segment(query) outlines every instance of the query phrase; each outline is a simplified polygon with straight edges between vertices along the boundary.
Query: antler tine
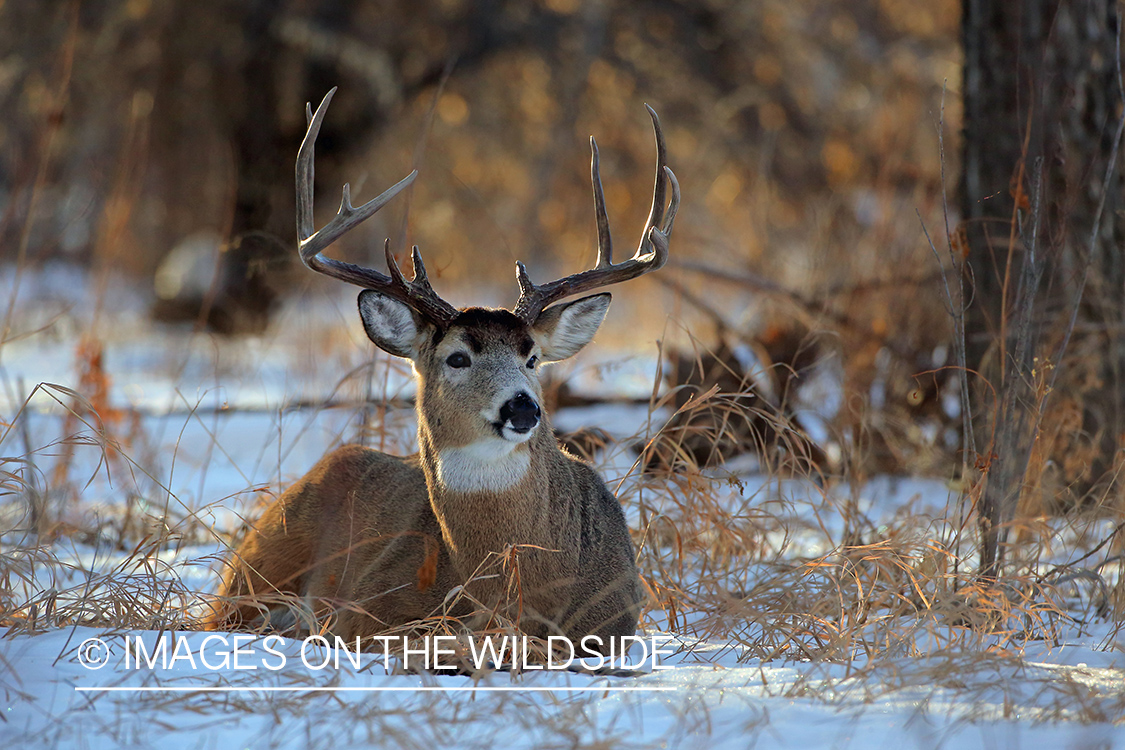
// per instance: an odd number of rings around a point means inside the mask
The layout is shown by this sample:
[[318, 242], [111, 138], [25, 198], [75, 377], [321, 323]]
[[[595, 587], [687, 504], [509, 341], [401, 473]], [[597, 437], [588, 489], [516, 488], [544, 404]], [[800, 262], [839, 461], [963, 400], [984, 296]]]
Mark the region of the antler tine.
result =
[[[591, 174], [598, 234], [598, 259], [595, 268], [540, 285], [532, 282], [523, 263], [517, 261], [517, 279], [520, 289], [520, 297], [513, 312], [531, 324], [550, 303], [565, 297], [628, 280], [661, 268], [668, 260], [669, 238], [680, 203], [680, 189], [676, 177], [666, 163], [667, 152], [659, 119], [655, 111], [645, 104], [652, 119], [657, 146], [657, 166], [652, 206], [636, 252], [633, 257], [618, 264], [612, 263], [612, 243], [599, 169], [599, 154], [595, 139], [591, 138]], [[668, 184], [671, 186], [671, 200], [667, 196]]]
[[591, 178], [595, 207], [595, 214], [598, 236], [598, 247], [597, 268], [604, 268], [612, 265], [612, 242], [603, 189], [600, 177], [599, 158], [599, 153], [595, 138], [591, 135], [590, 139], [591, 151]]
[[402, 302], [427, 319], [444, 327], [457, 315], [458, 310], [435, 294], [429, 283], [417, 247], [413, 249], [414, 280], [409, 282], [404, 278], [391, 252], [388, 239], [385, 249], [390, 277], [376, 270], [325, 257], [321, 252], [347, 232], [377, 212], [388, 202], [413, 182], [417, 175], [417, 169], [375, 198], [357, 208], [351, 204], [350, 184], [343, 185], [341, 203], [336, 216], [320, 230], [315, 229], [313, 210], [315, 142], [332, 98], [336, 90], [335, 86], [324, 98], [314, 114], [306, 104], [307, 131], [298, 153], [296, 164], [296, 192], [298, 248], [302, 262], [310, 269], [365, 288], [375, 290]]

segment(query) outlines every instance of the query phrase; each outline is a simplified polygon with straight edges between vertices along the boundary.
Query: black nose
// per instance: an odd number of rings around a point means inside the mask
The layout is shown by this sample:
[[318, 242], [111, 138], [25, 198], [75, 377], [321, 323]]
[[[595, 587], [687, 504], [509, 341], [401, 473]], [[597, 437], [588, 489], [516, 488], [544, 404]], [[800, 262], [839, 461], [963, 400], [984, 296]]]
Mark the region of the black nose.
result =
[[499, 415], [502, 423], [509, 424], [513, 430], [519, 433], [525, 433], [537, 425], [541, 414], [540, 407], [530, 395], [525, 392], [521, 392], [501, 406]]

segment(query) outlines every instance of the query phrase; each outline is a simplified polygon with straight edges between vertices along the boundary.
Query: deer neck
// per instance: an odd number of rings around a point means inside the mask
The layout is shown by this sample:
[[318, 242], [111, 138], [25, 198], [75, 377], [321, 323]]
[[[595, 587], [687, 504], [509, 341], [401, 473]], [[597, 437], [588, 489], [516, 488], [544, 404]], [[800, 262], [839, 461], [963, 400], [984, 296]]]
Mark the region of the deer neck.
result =
[[558, 452], [550, 426], [544, 415], [534, 437], [525, 443], [515, 443], [490, 437], [471, 442], [463, 440], [450, 440], [435, 429], [423, 415], [419, 420], [419, 440], [420, 454], [431, 495], [525, 495], [531, 492], [545, 493], [549, 485], [547, 469], [553, 452]]
[[459, 567], [473, 569], [491, 552], [501, 552], [509, 544], [551, 545], [549, 534], [550, 463], [559, 452], [545, 414], [532, 439], [521, 445], [493, 438], [468, 443], [444, 440], [438, 424], [433, 424], [420, 412], [419, 421], [419, 441], [421, 464], [425, 474], [430, 502], [441, 527], [445, 541]]

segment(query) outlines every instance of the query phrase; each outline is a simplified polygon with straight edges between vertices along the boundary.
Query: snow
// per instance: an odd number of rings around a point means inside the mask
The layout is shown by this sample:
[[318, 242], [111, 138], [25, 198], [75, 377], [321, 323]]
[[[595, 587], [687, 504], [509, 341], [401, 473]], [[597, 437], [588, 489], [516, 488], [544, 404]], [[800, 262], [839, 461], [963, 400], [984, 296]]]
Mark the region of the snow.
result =
[[[1120, 727], [1123, 657], [1076, 644], [1035, 655], [1050, 662], [1002, 658], [982, 664], [963, 662], [955, 680], [942, 684], [924, 680], [930, 660], [903, 660], [865, 670], [862, 665], [738, 662], [734, 652], [717, 644], [701, 644], [664, 662], [668, 669], [628, 678], [600, 677], [569, 672], [493, 673], [481, 679], [430, 674], [385, 674], [381, 654], [364, 654], [361, 669], [341, 658], [339, 668], [310, 669], [299, 660], [299, 644], [289, 640], [273, 648], [289, 657], [283, 669], [265, 670], [261, 659], [242, 659], [239, 670], [178, 665], [169, 669], [126, 668], [122, 638], [139, 636], [153, 644], [156, 633], [111, 633], [80, 627], [0, 640], [5, 706], [0, 732], [12, 746], [154, 747], [171, 740], [179, 747], [321, 747], [345, 743], [426, 747], [438, 742], [460, 747], [544, 747], [601, 742], [607, 745], [736, 748], [751, 746], [866, 748], [901, 743], [917, 748], [1110, 747], [1125, 739]], [[104, 668], [89, 671], [79, 663], [77, 645], [99, 636], [118, 647]], [[1087, 711], [1101, 711], [1105, 721], [1085, 723], [1055, 704], [1070, 691], [1083, 693]], [[164, 634], [181, 638], [198, 652], [206, 633]], [[243, 647], [263, 654], [260, 638]]]
[[[747, 617], [745, 608], [772, 599], [733, 594], [770, 580], [781, 563], [805, 559], [825, 566], [850, 564], [838, 548], [847, 533], [859, 533], [869, 545], [898, 544], [904, 559], [949, 538], [957, 498], [940, 479], [878, 476], [861, 485], [826, 488], [805, 479], [758, 475], [756, 460], [736, 461], [689, 482], [646, 483], [637, 477], [635, 449], [618, 442], [597, 459], [598, 467], [623, 500], [632, 527], [652, 529], [648, 553], [660, 557], [659, 520], [676, 525], [685, 545], [712, 545], [726, 527], [752, 530], [759, 552], [724, 582], [731, 612], [652, 612], [642, 633], [660, 638], [672, 652], [632, 677], [568, 671], [498, 671], [474, 677], [403, 670], [374, 651], [317, 670], [301, 662], [301, 641], [277, 639], [268, 643], [285, 657], [281, 668], [263, 638], [246, 638], [240, 663], [221, 663], [222, 634], [155, 629], [19, 626], [0, 637], [0, 744], [6, 747], [64, 747], [309, 748], [350, 746], [506, 748], [571, 747], [1096, 748], [1125, 746], [1125, 635], [1093, 607], [1092, 587], [1080, 576], [1057, 588], [1057, 613], [1019, 633], [983, 637], [930, 613], [902, 616], [889, 632], [902, 641], [873, 651], [870, 629], [822, 659], [791, 650], [768, 655], [761, 635], [779, 616], [765, 608]], [[233, 341], [137, 322], [138, 303], [122, 293], [101, 314], [111, 404], [139, 416], [137, 425], [68, 422], [66, 394], [44, 386], [15, 417], [38, 382], [78, 387], [75, 343], [92, 293], [64, 270], [54, 270], [72, 292], [52, 303], [49, 290], [65, 287], [30, 275], [19, 297], [46, 299], [17, 322], [16, 331], [36, 332], [0, 348], [0, 423], [0, 466], [42, 489], [63, 464], [77, 497], [48, 497], [51, 511], [74, 529], [98, 529], [96, 535], [68, 534], [38, 548], [26, 528], [26, 503], [19, 492], [0, 495], [0, 601], [36, 601], [38, 611], [84, 612], [110, 589], [145, 603], [215, 590], [221, 538], [254, 514], [260, 493], [278, 493], [334, 445], [360, 440], [398, 454], [414, 450], [410, 370], [365, 346], [348, 296], [292, 300], [280, 324], [261, 338]], [[651, 394], [654, 350], [613, 354], [596, 348], [561, 372], [576, 394], [612, 391], [623, 403], [560, 410], [553, 422], [566, 430], [598, 425], [614, 438], [650, 435], [670, 416], [631, 402]], [[1112, 519], [1064, 519], [1050, 529], [1040, 570], [1076, 558], [1112, 532]], [[166, 668], [126, 663], [126, 638], [153, 646], [162, 637], [195, 657], [211, 648], [211, 665], [181, 658]], [[686, 555], [676, 580], [689, 589], [709, 575], [712, 560]], [[78, 658], [90, 638], [103, 639], [113, 651], [103, 666], [91, 670]], [[385, 410], [362, 406], [368, 396], [391, 402]], [[706, 500], [708, 516], [696, 514], [690, 502]]]

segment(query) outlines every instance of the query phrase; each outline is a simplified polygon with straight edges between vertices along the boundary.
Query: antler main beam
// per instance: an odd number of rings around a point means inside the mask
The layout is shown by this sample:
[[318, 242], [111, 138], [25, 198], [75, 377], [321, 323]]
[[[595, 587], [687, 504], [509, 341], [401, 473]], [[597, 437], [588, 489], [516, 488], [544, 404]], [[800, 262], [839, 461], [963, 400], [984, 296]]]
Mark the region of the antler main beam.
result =
[[[633, 257], [618, 264], [612, 263], [612, 243], [599, 168], [599, 154], [595, 139], [591, 137], [591, 175], [598, 235], [598, 256], [595, 268], [540, 285], [532, 283], [523, 262], [517, 262], [517, 279], [521, 292], [513, 312], [529, 323], [533, 322], [548, 305], [561, 298], [628, 280], [660, 268], [667, 262], [669, 247], [668, 242], [680, 201], [680, 191], [677, 179], [666, 163], [666, 148], [658, 116], [654, 110], [645, 104], [652, 119], [657, 145], [657, 165], [652, 207], [637, 249]], [[671, 201], [667, 197], [667, 185], [671, 186]]]
[[385, 254], [390, 276], [375, 270], [326, 257], [321, 252], [350, 230], [377, 212], [388, 202], [413, 182], [417, 175], [416, 170], [372, 200], [358, 207], [351, 205], [350, 184], [343, 185], [341, 205], [335, 217], [320, 230], [316, 230], [313, 215], [314, 171], [314, 145], [329, 104], [336, 90], [335, 86], [324, 98], [314, 114], [310, 105], [306, 105], [307, 131], [298, 153], [296, 164], [296, 191], [298, 248], [302, 262], [312, 270], [355, 285], [374, 290], [400, 301], [428, 320], [445, 328], [459, 312], [436, 294], [430, 285], [417, 245], [412, 250], [413, 280], [406, 281], [390, 249], [389, 239], [385, 244]]

